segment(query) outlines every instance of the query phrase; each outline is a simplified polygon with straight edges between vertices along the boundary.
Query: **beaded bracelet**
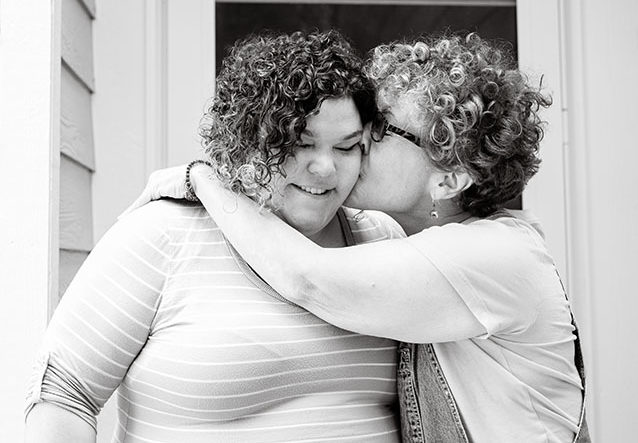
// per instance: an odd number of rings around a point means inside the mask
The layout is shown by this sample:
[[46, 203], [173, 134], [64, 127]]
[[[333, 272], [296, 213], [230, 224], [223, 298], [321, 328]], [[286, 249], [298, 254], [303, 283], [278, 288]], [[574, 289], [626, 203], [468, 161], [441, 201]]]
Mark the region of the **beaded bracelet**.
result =
[[185, 187], [186, 191], [184, 197], [187, 200], [196, 202], [200, 200], [195, 193], [192, 186], [190, 174], [193, 166], [199, 164], [204, 164], [212, 168], [212, 164], [210, 162], [203, 160], [199, 159], [190, 162], [187, 166], [186, 170], [185, 183]]

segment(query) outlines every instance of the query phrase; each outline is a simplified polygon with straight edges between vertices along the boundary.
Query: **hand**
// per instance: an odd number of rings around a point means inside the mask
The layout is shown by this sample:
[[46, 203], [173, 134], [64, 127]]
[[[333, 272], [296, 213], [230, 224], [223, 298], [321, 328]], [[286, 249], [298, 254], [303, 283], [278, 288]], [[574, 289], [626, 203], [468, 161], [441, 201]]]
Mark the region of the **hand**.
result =
[[117, 219], [121, 218], [138, 208], [152, 201], [165, 197], [180, 199], [185, 198], [186, 190], [185, 184], [186, 170], [187, 165], [182, 165], [158, 170], [152, 172], [144, 189], [141, 194]]

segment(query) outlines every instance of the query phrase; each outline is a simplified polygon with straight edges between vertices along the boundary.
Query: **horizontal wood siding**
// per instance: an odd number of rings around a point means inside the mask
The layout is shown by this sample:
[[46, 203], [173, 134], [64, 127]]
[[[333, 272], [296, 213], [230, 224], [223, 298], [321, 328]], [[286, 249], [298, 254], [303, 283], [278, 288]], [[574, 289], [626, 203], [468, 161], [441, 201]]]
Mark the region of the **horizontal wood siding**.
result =
[[60, 149], [61, 153], [60, 166], [60, 229], [59, 272], [59, 292], [57, 300], [51, 300], [51, 306], [56, 306], [93, 246], [93, 230], [92, 175], [95, 170], [94, 135], [91, 97], [95, 89], [93, 65], [93, 44], [92, 21], [95, 17], [95, 0], [61, 0], [61, 70]]
[[94, 142], [91, 103], [91, 93], [79, 79], [72, 73], [67, 65], [63, 62], [61, 76], [61, 152], [91, 170], [95, 170]]
[[82, 251], [75, 251], [63, 249], [60, 249], [59, 254], [59, 298], [63, 295], [70, 283], [88, 255], [88, 252]]
[[61, 160], [60, 183], [60, 249], [64, 249], [80, 251], [91, 251], [93, 244], [93, 233], [91, 189], [91, 171], [63, 154]]
[[92, 19], [94, 19], [96, 15], [96, 7], [95, 0], [82, 0], [82, 3], [90, 15]]
[[61, 21], [62, 25], [61, 51], [63, 61], [69, 65], [73, 71], [90, 90], [94, 90], [93, 54], [92, 19], [88, 11], [79, 0], [62, 0], [62, 17]]

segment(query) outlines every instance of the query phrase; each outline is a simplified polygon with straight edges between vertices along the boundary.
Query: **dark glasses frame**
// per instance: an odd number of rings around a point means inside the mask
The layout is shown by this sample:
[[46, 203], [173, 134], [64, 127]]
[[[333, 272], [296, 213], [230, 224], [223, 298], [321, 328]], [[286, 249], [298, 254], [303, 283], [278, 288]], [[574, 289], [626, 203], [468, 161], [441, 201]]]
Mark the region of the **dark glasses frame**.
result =
[[421, 139], [412, 133], [390, 124], [381, 112], [377, 112], [372, 122], [371, 131], [372, 139], [376, 142], [381, 142], [383, 138], [386, 134], [391, 133], [398, 135], [415, 144], [420, 146]]

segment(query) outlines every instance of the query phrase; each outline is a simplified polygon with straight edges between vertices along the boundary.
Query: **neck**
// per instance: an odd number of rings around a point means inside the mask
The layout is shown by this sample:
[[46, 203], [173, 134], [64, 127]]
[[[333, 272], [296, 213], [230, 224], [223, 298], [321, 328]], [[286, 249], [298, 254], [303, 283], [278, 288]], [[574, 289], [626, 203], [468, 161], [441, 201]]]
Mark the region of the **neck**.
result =
[[346, 243], [341, 224], [337, 215], [323, 228], [323, 229], [316, 233], [308, 235], [304, 235], [318, 245], [324, 247], [345, 247]]
[[449, 223], [461, 223], [471, 218], [471, 214], [466, 211], [460, 210], [449, 213], [442, 211], [439, 212], [439, 216], [435, 218], [430, 215], [430, 210], [412, 211], [410, 212], [388, 213], [393, 219], [399, 223], [407, 235], [412, 235], [434, 226], [442, 226]]

